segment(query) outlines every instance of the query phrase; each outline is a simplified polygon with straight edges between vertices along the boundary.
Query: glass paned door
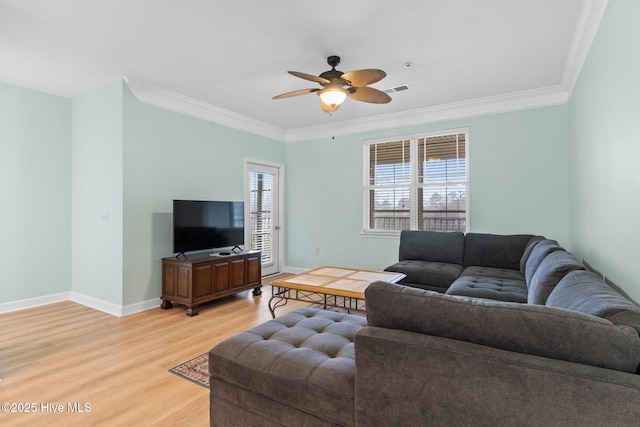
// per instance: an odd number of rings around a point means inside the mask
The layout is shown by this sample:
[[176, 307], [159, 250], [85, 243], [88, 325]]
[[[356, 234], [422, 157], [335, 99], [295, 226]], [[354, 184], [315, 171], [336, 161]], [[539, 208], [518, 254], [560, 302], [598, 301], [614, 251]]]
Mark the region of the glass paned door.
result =
[[263, 275], [273, 274], [279, 272], [279, 237], [278, 192], [279, 173], [278, 168], [254, 164], [250, 164], [248, 180], [249, 188], [249, 233], [251, 249], [262, 251], [262, 271]]

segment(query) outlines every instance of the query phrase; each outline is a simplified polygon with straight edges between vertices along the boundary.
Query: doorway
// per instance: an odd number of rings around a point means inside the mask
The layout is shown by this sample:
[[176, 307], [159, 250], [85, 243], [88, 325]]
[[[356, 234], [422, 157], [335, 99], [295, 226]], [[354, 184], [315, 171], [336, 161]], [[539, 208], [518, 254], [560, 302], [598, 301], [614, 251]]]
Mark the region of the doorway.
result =
[[261, 250], [262, 264], [262, 272], [263, 276], [279, 273], [281, 269], [281, 252], [283, 237], [281, 228], [282, 218], [282, 208], [283, 204], [280, 196], [282, 187], [283, 165], [251, 160], [245, 160], [245, 217], [247, 222], [245, 241], [250, 242], [250, 250]]

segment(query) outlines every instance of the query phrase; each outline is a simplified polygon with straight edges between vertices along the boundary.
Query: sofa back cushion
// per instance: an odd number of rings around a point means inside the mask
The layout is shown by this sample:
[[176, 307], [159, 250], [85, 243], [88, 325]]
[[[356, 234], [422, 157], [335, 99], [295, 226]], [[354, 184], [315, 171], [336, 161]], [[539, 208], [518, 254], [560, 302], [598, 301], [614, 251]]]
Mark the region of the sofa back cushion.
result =
[[526, 261], [524, 274], [526, 282], [530, 282], [538, 267], [544, 258], [550, 253], [558, 250], [562, 250], [562, 247], [554, 240], [545, 239], [539, 242], [533, 247], [529, 256]]
[[585, 364], [634, 373], [640, 363], [640, 339], [637, 332], [631, 327], [615, 325], [604, 319], [573, 311], [544, 306], [457, 297], [385, 282], [374, 282], [365, 290], [368, 326], [373, 326], [408, 331], [460, 340], [511, 351]]
[[522, 257], [521, 256], [519, 267], [522, 274], [524, 275], [526, 267], [526, 263], [534, 248], [537, 244], [546, 239], [542, 236], [533, 236], [529, 241], [525, 247]]
[[545, 304], [548, 297], [562, 278], [571, 271], [585, 269], [584, 265], [579, 261], [570, 253], [564, 250], [559, 250], [551, 253], [543, 259], [532, 278], [527, 284], [528, 290], [528, 304]]
[[601, 277], [595, 273], [584, 270], [578, 270], [569, 273], [560, 281], [550, 295], [546, 302], [547, 306], [572, 310], [603, 318], [617, 325], [631, 326], [640, 333], [640, 307], [626, 298], [603, 281]]
[[500, 235], [477, 233], [467, 233], [465, 237], [464, 250], [464, 266], [475, 266], [501, 268], [518, 270], [523, 253], [527, 244], [533, 235]]
[[462, 265], [464, 252], [464, 233], [460, 232], [442, 232], [422, 230], [403, 230], [400, 235], [399, 256], [399, 261], [408, 260], [418, 260], [432, 262], [449, 263]]

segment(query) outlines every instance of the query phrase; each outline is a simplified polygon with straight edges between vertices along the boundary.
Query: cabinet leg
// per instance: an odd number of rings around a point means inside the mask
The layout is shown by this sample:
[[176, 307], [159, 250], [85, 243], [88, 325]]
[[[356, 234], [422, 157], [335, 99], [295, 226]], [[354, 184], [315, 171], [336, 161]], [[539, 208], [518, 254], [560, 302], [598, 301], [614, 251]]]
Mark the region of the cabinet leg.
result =
[[262, 294], [261, 286], [260, 286], [253, 289], [252, 293], [254, 296], [258, 296]]
[[194, 306], [188, 306], [186, 310], [186, 314], [189, 316], [193, 316], [198, 315], [199, 311], [199, 309], [197, 305], [192, 305]]
[[167, 300], [163, 300], [160, 307], [163, 309], [169, 309], [173, 307], [173, 303], [172, 302]]

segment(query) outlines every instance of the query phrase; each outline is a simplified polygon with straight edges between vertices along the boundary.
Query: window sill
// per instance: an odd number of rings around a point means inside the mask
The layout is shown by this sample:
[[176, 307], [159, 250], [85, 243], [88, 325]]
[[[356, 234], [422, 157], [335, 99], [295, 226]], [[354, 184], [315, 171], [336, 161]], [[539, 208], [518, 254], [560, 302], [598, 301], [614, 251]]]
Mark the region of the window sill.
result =
[[373, 238], [399, 238], [400, 234], [400, 230], [391, 230], [387, 231], [381, 230], [364, 230], [360, 233], [362, 237]]

